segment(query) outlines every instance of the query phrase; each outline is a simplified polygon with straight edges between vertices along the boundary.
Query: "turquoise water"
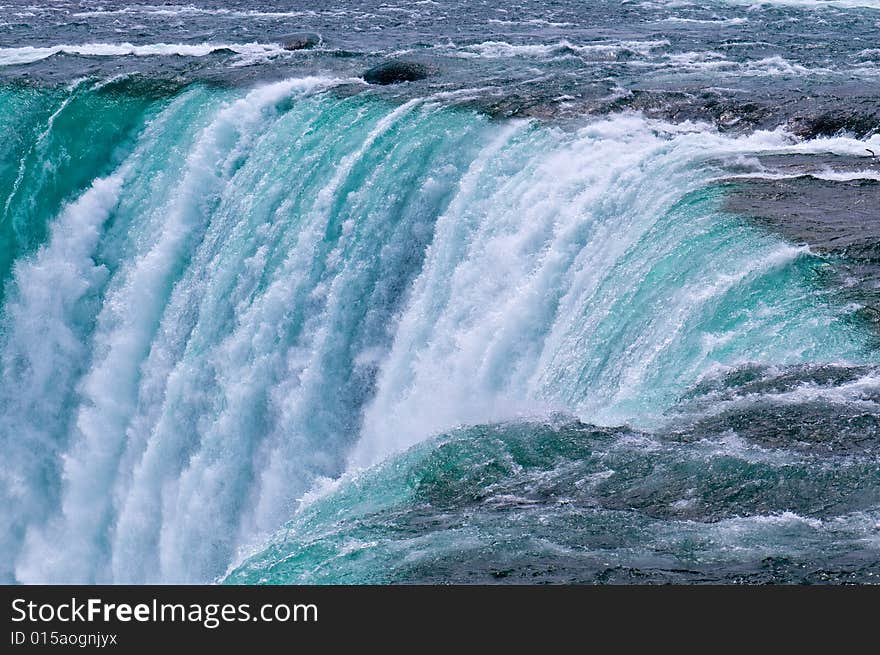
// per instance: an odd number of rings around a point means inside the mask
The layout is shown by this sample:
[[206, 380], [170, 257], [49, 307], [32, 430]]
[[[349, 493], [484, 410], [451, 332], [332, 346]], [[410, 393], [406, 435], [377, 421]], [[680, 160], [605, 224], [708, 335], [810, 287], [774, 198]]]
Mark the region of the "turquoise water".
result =
[[[528, 96], [548, 103], [573, 52], [506, 50], [463, 43], [461, 51], [485, 55], [471, 77], [380, 91], [366, 86], [355, 69], [376, 55], [346, 57], [336, 68], [293, 72], [263, 60], [258, 75], [215, 80], [229, 52], [176, 55], [193, 70], [136, 70], [155, 53], [51, 53], [21, 63], [29, 45], [0, 43], [0, 279], [0, 450], [0, 581], [25, 583], [704, 582], [872, 582], [880, 572], [880, 481], [877, 352], [870, 227], [836, 226], [869, 239], [862, 250], [836, 247], [837, 231], [793, 238], [799, 204], [788, 200], [783, 228], [734, 209], [732, 190], [768, 203], [755, 178], [774, 185], [805, 178], [873, 194], [878, 180], [864, 153], [880, 144], [872, 130], [796, 133], [797, 123], [736, 128], [629, 107], [552, 117], [494, 111], [495, 91], [474, 90], [491, 76], [546, 72], [553, 78]], [[173, 7], [173, 29], [193, 31], [202, 13]], [[870, 3], [834, 4], [831, 22], [873, 11]], [[142, 6], [114, 16], [149, 21], [161, 16]], [[71, 73], [62, 83], [45, 74], [48, 59]], [[765, 18], [809, 9], [771, 6]], [[627, 39], [648, 38], [636, 20]], [[99, 13], [94, 34], [110, 28]]]

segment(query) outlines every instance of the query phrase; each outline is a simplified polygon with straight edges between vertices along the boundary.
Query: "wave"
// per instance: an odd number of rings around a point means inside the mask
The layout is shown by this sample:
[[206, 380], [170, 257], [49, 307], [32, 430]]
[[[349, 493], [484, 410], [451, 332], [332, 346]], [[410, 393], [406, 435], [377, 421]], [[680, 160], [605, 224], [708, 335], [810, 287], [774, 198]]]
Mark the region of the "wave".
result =
[[836, 9], [880, 9], [880, 0], [722, 0], [722, 2], [731, 4], [744, 5], [754, 8], [779, 7], [787, 7], [811, 10]]
[[189, 44], [170, 44], [162, 43], [138, 45], [127, 43], [87, 43], [75, 45], [61, 45], [42, 47], [27, 46], [7, 48], [0, 48], [0, 66], [18, 65], [32, 63], [60, 54], [106, 57], [127, 56], [139, 56], [143, 57], [162, 56], [203, 57], [214, 53], [227, 51], [241, 55], [256, 56], [278, 55], [285, 52], [279, 44], [246, 43], [242, 44], [211, 43]]
[[828, 170], [793, 173], [779, 173], [768, 171], [727, 175], [722, 179], [749, 179], [780, 180], [809, 178], [819, 180], [835, 182], [872, 181], [880, 181], [880, 170], [838, 171]]
[[676, 74], [710, 73], [714, 75], [734, 75], [740, 77], [818, 77], [838, 75], [857, 75], [861, 77], [875, 77], [880, 73], [880, 69], [870, 66], [868, 61], [862, 61], [861, 65], [848, 67], [840, 66], [830, 67], [808, 66], [777, 55], [756, 59], [737, 60], [715, 51], [697, 51], [669, 52], [670, 41], [666, 40], [616, 41], [576, 44], [565, 39], [551, 43], [515, 44], [504, 41], [489, 41], [468, 45], [445, 44], [435, 47], [449, 52], [454, 57], [469, 59], [506, 59], [521, 58], [543, 60], [581, 59], [586, 62], [622, 62], [631, 67], [667, 71]]
[[669, 17], [662, 19], [662, 22], [708, 25], [717, 26], [734, 26], [745, 25], [750, 21], [747, 17], [719, 18], [700, 19], [681, 17]]
[[558, 27], [574, 27], [575, 23], [567, 22], [551, 21], [546, 19], [534, 18], [529, 19], [515, 20], [489, 19], [486, 23], [509, 26], [535, 26]]
[[266, 11], [248, 10], [242, 11], [224, 8], [206, 8], [189, 5], [140, 5], [115, 9], [98, 9], [76, 12], [71, 15], [78, 18], [102, 16], [135, 15], [167, 17], [195, 16], [204, 15], [214, 16], [219, 15], [234, 17], [272, 18], [295, 18], [315, 16], [322, 12], [306, 10], [302, 11]]
[[[808, 67], [792, 62], [778, 55], [755, 60], [737, 61], [731, 60], [721, 53], [710, 51], [702, 52], [687, 52], [663, 55], [663, 59], [677, 71], [704, 72], [720, 73], [725, 74], [729, 73], [738, 76], [773, 76], [798, 77], [807, 76], [830, 75], [838, 72], [828, 68]], [[875, 74], [879, 71], [863, 68], [861, 72], [869, 72]]]
[[605, 42], [577, 45], [565, 40], [550, 44], [534, 44], [516, 45], [501, 41], [491, 41], [460, 47], [454, 55], [462, 57], [499, 58], [522, 57], [539, 57], [544, 58], [553, 56], [577, 54], [581, 55], [617, 53], [624, 51], [629, 51], [645, 55], [656, 49], [669, 45], [667, 40]]
[[[189, 5], [139, 5], [115, 9], [96, 9], [74, 12], [72, 16], [78, 18], [105, 17], [134, 15], [141, 17], [172, 18], [212, 17], [239, 18], [262, 20], [311, 19], [324, 17], [337, 18], [350, 18], [355, 15], [361, 18], [380, 18], [379, 15], [367, 11], [351, 9], [318, 9], [284, 10], [234, 9], [219, 7], [206, 8]], [[379, 13], [388, 12], [417, 13], [408, 9], [382, 5], [375, 10]]]

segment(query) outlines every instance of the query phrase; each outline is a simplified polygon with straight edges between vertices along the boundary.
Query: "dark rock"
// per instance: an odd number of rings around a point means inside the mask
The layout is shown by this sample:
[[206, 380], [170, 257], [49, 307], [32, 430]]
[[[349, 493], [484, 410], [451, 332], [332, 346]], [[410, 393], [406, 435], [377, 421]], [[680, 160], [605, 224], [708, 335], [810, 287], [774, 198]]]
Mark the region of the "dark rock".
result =
[[284, 50], [294, 51], [298, 50], [311, 49], [320, 45], [321, 41], [320, 35], [312, 33], [295, 33], [282, 36], [278, 39]]
[[858, 138], [864, 138], [876, 132], [880, 126], [880, 116], [870, 112], [864, 113], [832, 110], [810, 115], [794, 117], [790, 123], [790, 128], [793, 133], [803, 138], [808, 139], [819, 137], [828, 137], [848, 134]]
[[430, 73], [429, 68], [423, 64], [415, 62], [400, 60], [392, 60], [378, 65], [366, 71], [363, 75], [363, 79], [370, 84], [386, 85], [419, 80], [426, 78]]

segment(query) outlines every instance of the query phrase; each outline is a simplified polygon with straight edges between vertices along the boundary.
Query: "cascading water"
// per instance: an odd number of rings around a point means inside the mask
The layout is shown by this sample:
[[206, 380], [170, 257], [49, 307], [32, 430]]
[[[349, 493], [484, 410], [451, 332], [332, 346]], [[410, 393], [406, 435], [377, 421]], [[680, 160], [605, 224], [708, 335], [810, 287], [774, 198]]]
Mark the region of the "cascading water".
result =
[[[801, 139], [784, 127], [727, 134], [702, 121], [671, 121], [626, 109], [571, 122], [489, 117], [483, 87], [442, 88], [404, 97], [381, 96], [351, 75], [295, 75], [248, 85], [190, 83], [125, 74], [79, 77], [63, 86], [0, 86], [0, 148], [0, 368], [0, 582], [49, 583], [485, 581], [505, 578], [568, 581], [796, 579], [803, 562], [835, 579], [866, 579], [877, 571], [880, 476], [873, 440], [879, 428], [876, 329], [836, 275], [842, 260], [732, 211], [730, 184], [762, 175], [769, 158], [860, 157], [880, 139], [844, 133]], [[0, 49], [0, 66], [31, 64], [57, 56], [155, 57], [157, 46], [67, 47]], [[505, 49], [483, 43], [456, 51], [463, 60], [559, 56], [561, 61], [609, 48]], [[279, 49], [254, 45], [180, 50], [183, 57], [264, 55]], [[871, 170], [820, 179], [870, 185]], [[648, 56], [667, 42], [619, 46]], [[793, 176], [770, 171], [767, 184]]]

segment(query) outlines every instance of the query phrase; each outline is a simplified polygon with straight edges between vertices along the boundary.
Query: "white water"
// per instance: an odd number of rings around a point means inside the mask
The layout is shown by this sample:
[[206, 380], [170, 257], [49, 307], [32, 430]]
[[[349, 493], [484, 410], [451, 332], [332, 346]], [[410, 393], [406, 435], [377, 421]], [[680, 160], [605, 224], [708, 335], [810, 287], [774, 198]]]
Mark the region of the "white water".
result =
[[738, 5], [746, 5], [752, 8], [758, 8], [773, 7], [777, 6], [782, 7], [800, 8], [810, 10], [837, 9], [880, 9], [880, 0], [722, 0], [722, 2]]
[[109, 57], [116, 57], [129, 55], [142, 57], [161, 56], [203, 57], [219, 51], [228, 50], [240, 55], [257, 56], [277, 55], [286, 52], [279, 44], [243, 43], [244, 44], [228, 43], [175, 44], [162, 43], [135, 45], [128, 43], [86, 43], [82, 44], [66, 44], [43, 47], [28, 46], [5, 48], [0, 47], [0, 66], [20, 65], [39, 61], [58, 54]]
[[[376, 461], [451, 426], [563, 410], [593, 422], [651, 424], [703, 372], [720, 363], [836, 360], [857, 357], [860, 340], [836, 322], [840, 312], [817, 299], [796, 266], [808, 253], [718, 214], [712, 197], [697, 194], [714, 175], [707, 161], [749, 153], [831, 149], [863, 152], [866, 143], [841, 138], [797, 146], [782, 132], [731, 140], [701, 126], [672, 127], [627, 114], [568, 133], [524, 122], [500, 123], [443, 107], [439, 97], [392, 106], [359, 98], [339, 99], [323, 91], [346, 80], [308, 79], [279, 82], [233, 98], [195, 90], [175, 100], [152, 121], [125, 162], [60, 213], [43, 248], [18, 264], [3, 318], [3, 378], [23, 381], [3, 394], [4, 449], [16, 465], [1, 467], [4, 511], [3, 576], [22, 582], [197, 582], [214, 580], [245, 549], [281, 526], [316, 482]], [[122, 253], [117, 267], [97, 265], [102, 245]]]

